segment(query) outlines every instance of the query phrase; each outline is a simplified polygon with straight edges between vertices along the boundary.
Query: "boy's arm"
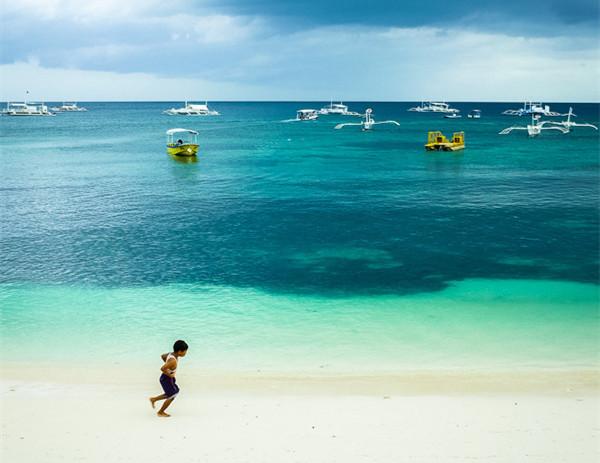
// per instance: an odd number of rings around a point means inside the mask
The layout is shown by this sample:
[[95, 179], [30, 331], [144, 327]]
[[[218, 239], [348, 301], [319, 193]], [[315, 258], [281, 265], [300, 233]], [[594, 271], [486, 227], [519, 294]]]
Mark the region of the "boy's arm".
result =
[[162, 361], [165, 362], [166, 362], [166, 359], [168, 355], [167, 353], [163, 354], [161, 356]]
[[176, 363], [175, 359], [172, 358], [161, 367], [161, 369], [162, 373], [169, 377], [174, 378], [175, 376], [169, 371], [172, 370], [175, 366], [176, 368]]

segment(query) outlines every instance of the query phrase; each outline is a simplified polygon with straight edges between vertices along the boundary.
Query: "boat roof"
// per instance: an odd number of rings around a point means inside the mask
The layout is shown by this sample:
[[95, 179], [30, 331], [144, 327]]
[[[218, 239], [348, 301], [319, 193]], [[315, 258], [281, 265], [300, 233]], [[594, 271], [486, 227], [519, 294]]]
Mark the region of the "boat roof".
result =
[[314, 109], [301, 109], [296, 112], [316, 112], [316, 110]]
[[198, 135], [198, 132], [193, 130], [181, 128], [175, 128], [167, 130], [166, 134], [169, 135], [171, 135], [177, 133], [188, 133]]

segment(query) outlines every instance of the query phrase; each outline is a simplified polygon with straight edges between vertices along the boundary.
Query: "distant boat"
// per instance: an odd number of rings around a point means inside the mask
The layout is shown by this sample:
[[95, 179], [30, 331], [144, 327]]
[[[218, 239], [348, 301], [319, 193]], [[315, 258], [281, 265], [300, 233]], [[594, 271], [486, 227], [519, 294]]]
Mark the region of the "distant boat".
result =
[[58, 107], [54, 107], [50, 108], [51, 111], [58, 112], [83, 112], [87, 111], [87, 109], [83, 107], [79, 107], [76, 103], [64, 103], [63, 101], [63, 105]]
[[297, 111], [297, 115], [296, 120], [301, 121], [307, 121], [314, 120], [318, 119], [318, 114], [317, 110], [311, 109], [302, 109]]
[[172, 115], [199, 116], [213, 116], [220, 115], [218, 111], [210, 110], [208, 106], [206, 101], [205, 104], [189, 103], [186, 100], [184, 107], [180, 108], [172, 108], [164, 111], [165, 114]]
[[347, 126], [361, 126], [363, 131], [368, 131], [372, 129], [374, 125], [387, 124], [391, 124], [399, 126], [400, 125], [397, 121], [389, 120], [377, 122], [371, 116], [372, 112], [372, 108], [368, 108], [365, 113], [363, 117], [364, 117], [364, 121], [359, 122], [355, 123], [344, 123], [336, 125], [333, 129], [341, 129]]
[[180, 128], [168, 129], [166, 133], [167, 137], [167, 153], [174, 156], [196, 156], [199, 148], [198, 142], [197, 140], [198, 132], [193, 130]]
[[462, 118], [462, 117], [459, 113], [455, 112], [452, 113], [444, 115], [444, 118], [453, 119]]
[[557, 112], [551, 111], [549, 105], [544, 105], [541, 103], [528, 102], [524, 102], [523, 108], [506, 110], [501, 114], [508, 115], [520, 116], [529, 115], [537, 115], [541, 116], [554, 117], [564, 115]]
[[477, 109], [475, 109], [471, 111], [470, 112], [467, 116], [469, 118], [477, 119], [481, 118], [481, 110]]
[[318, 111], [319, 114], [324, 115], [332, 115], [355, 116], [361, 116], [360, 113], [348, 111], [348, 106], [344, 105], [342, 102], [335, 104], [332, 102], [330, 102], [330, 105], [322, 108]]
[[442, 102], [422, 102], [420, 106], [413, 107], [408, 109], [408, 111], [415, 112], [425, 112], [446, 113], [448, 114], [453, 113], [457, 113], [460, 111], [454, 108], [451, 108], [449, 104]]
[[48, 110], [48, 108], [45, 104], [41, 103], [16, 103], [8, 102], [5, 109], [2, 112], [3, 115], [10, 116], [54, 116], [54, 114]]
[[547, 124], [550, 124], [565, 127], [569, 132], [572, 127], [586, 127], [598, 130], [598, 127], [592, 124], [588, 123], [578, 123], [571, 121], [571, 117], [576, 117], [572, 110], [571, 106], [567, 115], [567, 120], [558, 122], [550, 121], [546, 121]]

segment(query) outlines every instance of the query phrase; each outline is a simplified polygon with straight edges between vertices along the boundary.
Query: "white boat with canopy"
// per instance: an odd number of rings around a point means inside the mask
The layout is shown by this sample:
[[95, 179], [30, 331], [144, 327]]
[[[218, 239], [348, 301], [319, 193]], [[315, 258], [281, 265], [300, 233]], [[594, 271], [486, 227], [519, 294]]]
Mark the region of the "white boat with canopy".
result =
[[329, 106], [325, 106], [319, 110], [319, 114], [324, 115], [331, 115], [354, 116], [362, 116], [360, 113], [354, 112], [348, 110], [348, 106], [343, 104], [342, 102], [338, 103], [334, 103], [331, 101]]
[[56, 107], [50, 107], [51, 111], [58, 112], [83, 112], [87, 111], [87, 109], [83, 107], [79, 107], [76, 103], [68, 103], [62, 102], [64, 103], [60, 106]]
[[420, 106], [413, 107], [408, 109], [408, 111], [413, 112], [429, 112], [450, 114], [459, 112], [459, 110], [450, 107], [450, 105], [444, 102], [434, 102], [428, 101], [430, 102], [421, 102]]
[[7, 102], [6, 108], [2, 112], [3, 115], [10, 116], [54, 116], [54, 114], [48, 110], [48, 107], [43, 103], [30, 103], [26, 102], [22, 103]]
[[164, 111], [165, 114], [172, 115], [199, 116], [216, 116], [221, 114], [216, 111], [209, 109], [207, 102], [204, 104], [192, 103], [188, 103], [186, 100], [184, 107], [180, 108], [172, 108]]
[[318, 111], [313, 109], [302, 109], [297, 111], [297, 115], [296, 120], [301, 121], [307, 121], [314, 120], [318, 119]]
[[561, 114], [557, 112], [551, 110], [549, 105], [545, 105], [541, 103], [528, 102], [524, 102], [523, 107], [518, 109], [509, 109], [502, 112], [503, 115], [523, 116], [526, 115], [535, 115], [551, 117], [561, 116], [567, 114]]

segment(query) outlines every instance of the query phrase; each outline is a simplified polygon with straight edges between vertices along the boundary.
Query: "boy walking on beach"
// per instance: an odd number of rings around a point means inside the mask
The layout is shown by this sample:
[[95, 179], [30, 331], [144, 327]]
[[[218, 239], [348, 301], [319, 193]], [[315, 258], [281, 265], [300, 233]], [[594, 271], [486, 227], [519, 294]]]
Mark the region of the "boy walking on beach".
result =
[[176, 383], [175, 376], [177, 366], [179, 358], [185, 356], [189, 347], [186, 342], [182, 340], [177, 340], [173, 346], [173, 352], [171, 353], [162, 354], [161, 357], [164, 363], [161, 369], [160, 383], [165, 393], [158, 396], [149, 398], [152, 406], [154, 409], [156, 401], [165, 400], [165, 401], [160, 409], [156, 414], [160, 417], [169, 417], [170, 415], [165, 412], [179, 392], [179, 388]]

